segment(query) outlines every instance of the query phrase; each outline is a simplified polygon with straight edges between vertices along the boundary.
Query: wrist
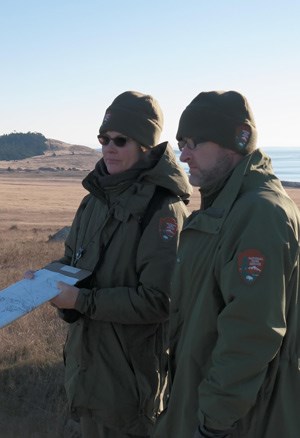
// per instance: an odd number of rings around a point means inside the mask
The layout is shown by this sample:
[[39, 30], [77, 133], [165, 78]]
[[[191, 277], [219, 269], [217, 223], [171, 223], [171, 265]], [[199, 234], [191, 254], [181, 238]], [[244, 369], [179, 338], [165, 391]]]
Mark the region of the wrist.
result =
[[77, 298], [75, 303], [74, 308], [81, 313], [84, 314], [88, 311], [88, 308], [90, 304], [90, 300], [89, 299], [91, 294], [91, 290], [83, 288], [80, 288], [78, 293]]

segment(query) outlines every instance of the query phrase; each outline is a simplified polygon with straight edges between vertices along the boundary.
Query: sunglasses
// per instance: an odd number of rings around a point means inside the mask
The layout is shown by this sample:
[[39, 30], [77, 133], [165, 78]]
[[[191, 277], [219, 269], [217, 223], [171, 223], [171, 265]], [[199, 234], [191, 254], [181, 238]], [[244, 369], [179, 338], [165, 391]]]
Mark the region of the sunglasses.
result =
[[104, 146], [107, 146], [110, 142], [111, 141], [113, 142], [115, 146], [120, 147], [124, 147], [129, 140], [131, 140], [127, 137], [123, 136], [117, 136], [113, 138], [108, 136], [109, 135], [100, 135], [100, 133], [97, 137], [99, 141], [100, 144]]

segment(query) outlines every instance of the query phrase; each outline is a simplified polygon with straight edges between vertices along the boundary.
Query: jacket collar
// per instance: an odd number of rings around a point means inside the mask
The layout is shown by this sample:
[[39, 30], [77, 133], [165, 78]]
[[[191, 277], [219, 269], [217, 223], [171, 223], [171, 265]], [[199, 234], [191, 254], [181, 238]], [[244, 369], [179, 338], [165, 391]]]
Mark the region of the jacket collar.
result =
[[255, 172], [261, 176], [262, 180], [266, 181], [268, 178], [272, 179], [276, 178], [273, 173], [273, 171], [270, 158], [258, 149], [245, 157], [236, 167], [232, 173], [231, 177], [227, 180], [224, 186], [210, 207], [205, 210], [201, 210], [196, 212], [189, 217], [184, 228], [194, 229], [217, 235], [221, 230], [224, 222], [232, 208], [233, 205], [239, 195], [243, 190], [243, 186], [247, 186], [252, 184], [252, 177], [249, 183], [245, 180]]

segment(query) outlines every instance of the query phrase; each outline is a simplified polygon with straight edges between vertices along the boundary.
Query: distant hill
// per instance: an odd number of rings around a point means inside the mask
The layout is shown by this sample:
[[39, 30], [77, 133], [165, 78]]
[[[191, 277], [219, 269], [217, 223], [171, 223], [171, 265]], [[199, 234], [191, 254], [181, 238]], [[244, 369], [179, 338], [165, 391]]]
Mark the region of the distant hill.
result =
[[100, 151], [86, 146], [69, 144], [58, 140], [45, 138], [42, 134], [29, 132], [27, 133], [14, 133], [0, 136], [0, 170], [48, 170], [52, 171], [57, 170], [90, 170], [94, 168], [96, 162], [100, 159], [102, 155]]
[[47, 140], [41, 133], [35, 133], [29, 132], [27, 133], [13, 133], [6, 135], [0, 136], [0, 160], [5, 160], [5, 161], [22, 159], [34, 156], [41, 155], [48, 149]]

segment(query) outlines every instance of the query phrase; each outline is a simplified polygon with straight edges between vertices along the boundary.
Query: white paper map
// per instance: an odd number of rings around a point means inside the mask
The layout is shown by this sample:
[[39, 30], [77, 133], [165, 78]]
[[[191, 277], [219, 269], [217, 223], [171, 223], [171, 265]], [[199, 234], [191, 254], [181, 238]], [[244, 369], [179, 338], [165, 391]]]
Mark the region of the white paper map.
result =
[[0, 328], [1, 328], [30, 312], [37, 307], [55, 297], [59, 292], [57, 285], [57, 281], [62, 281], [70, 285], [74, 285], [78, 281], [88, 276], [90, 272], [79, 269], [58, 263], [53, 263], [42, 269], [35, 272], [33, 279], [24, 279], [8, 287], [0, 292]]

